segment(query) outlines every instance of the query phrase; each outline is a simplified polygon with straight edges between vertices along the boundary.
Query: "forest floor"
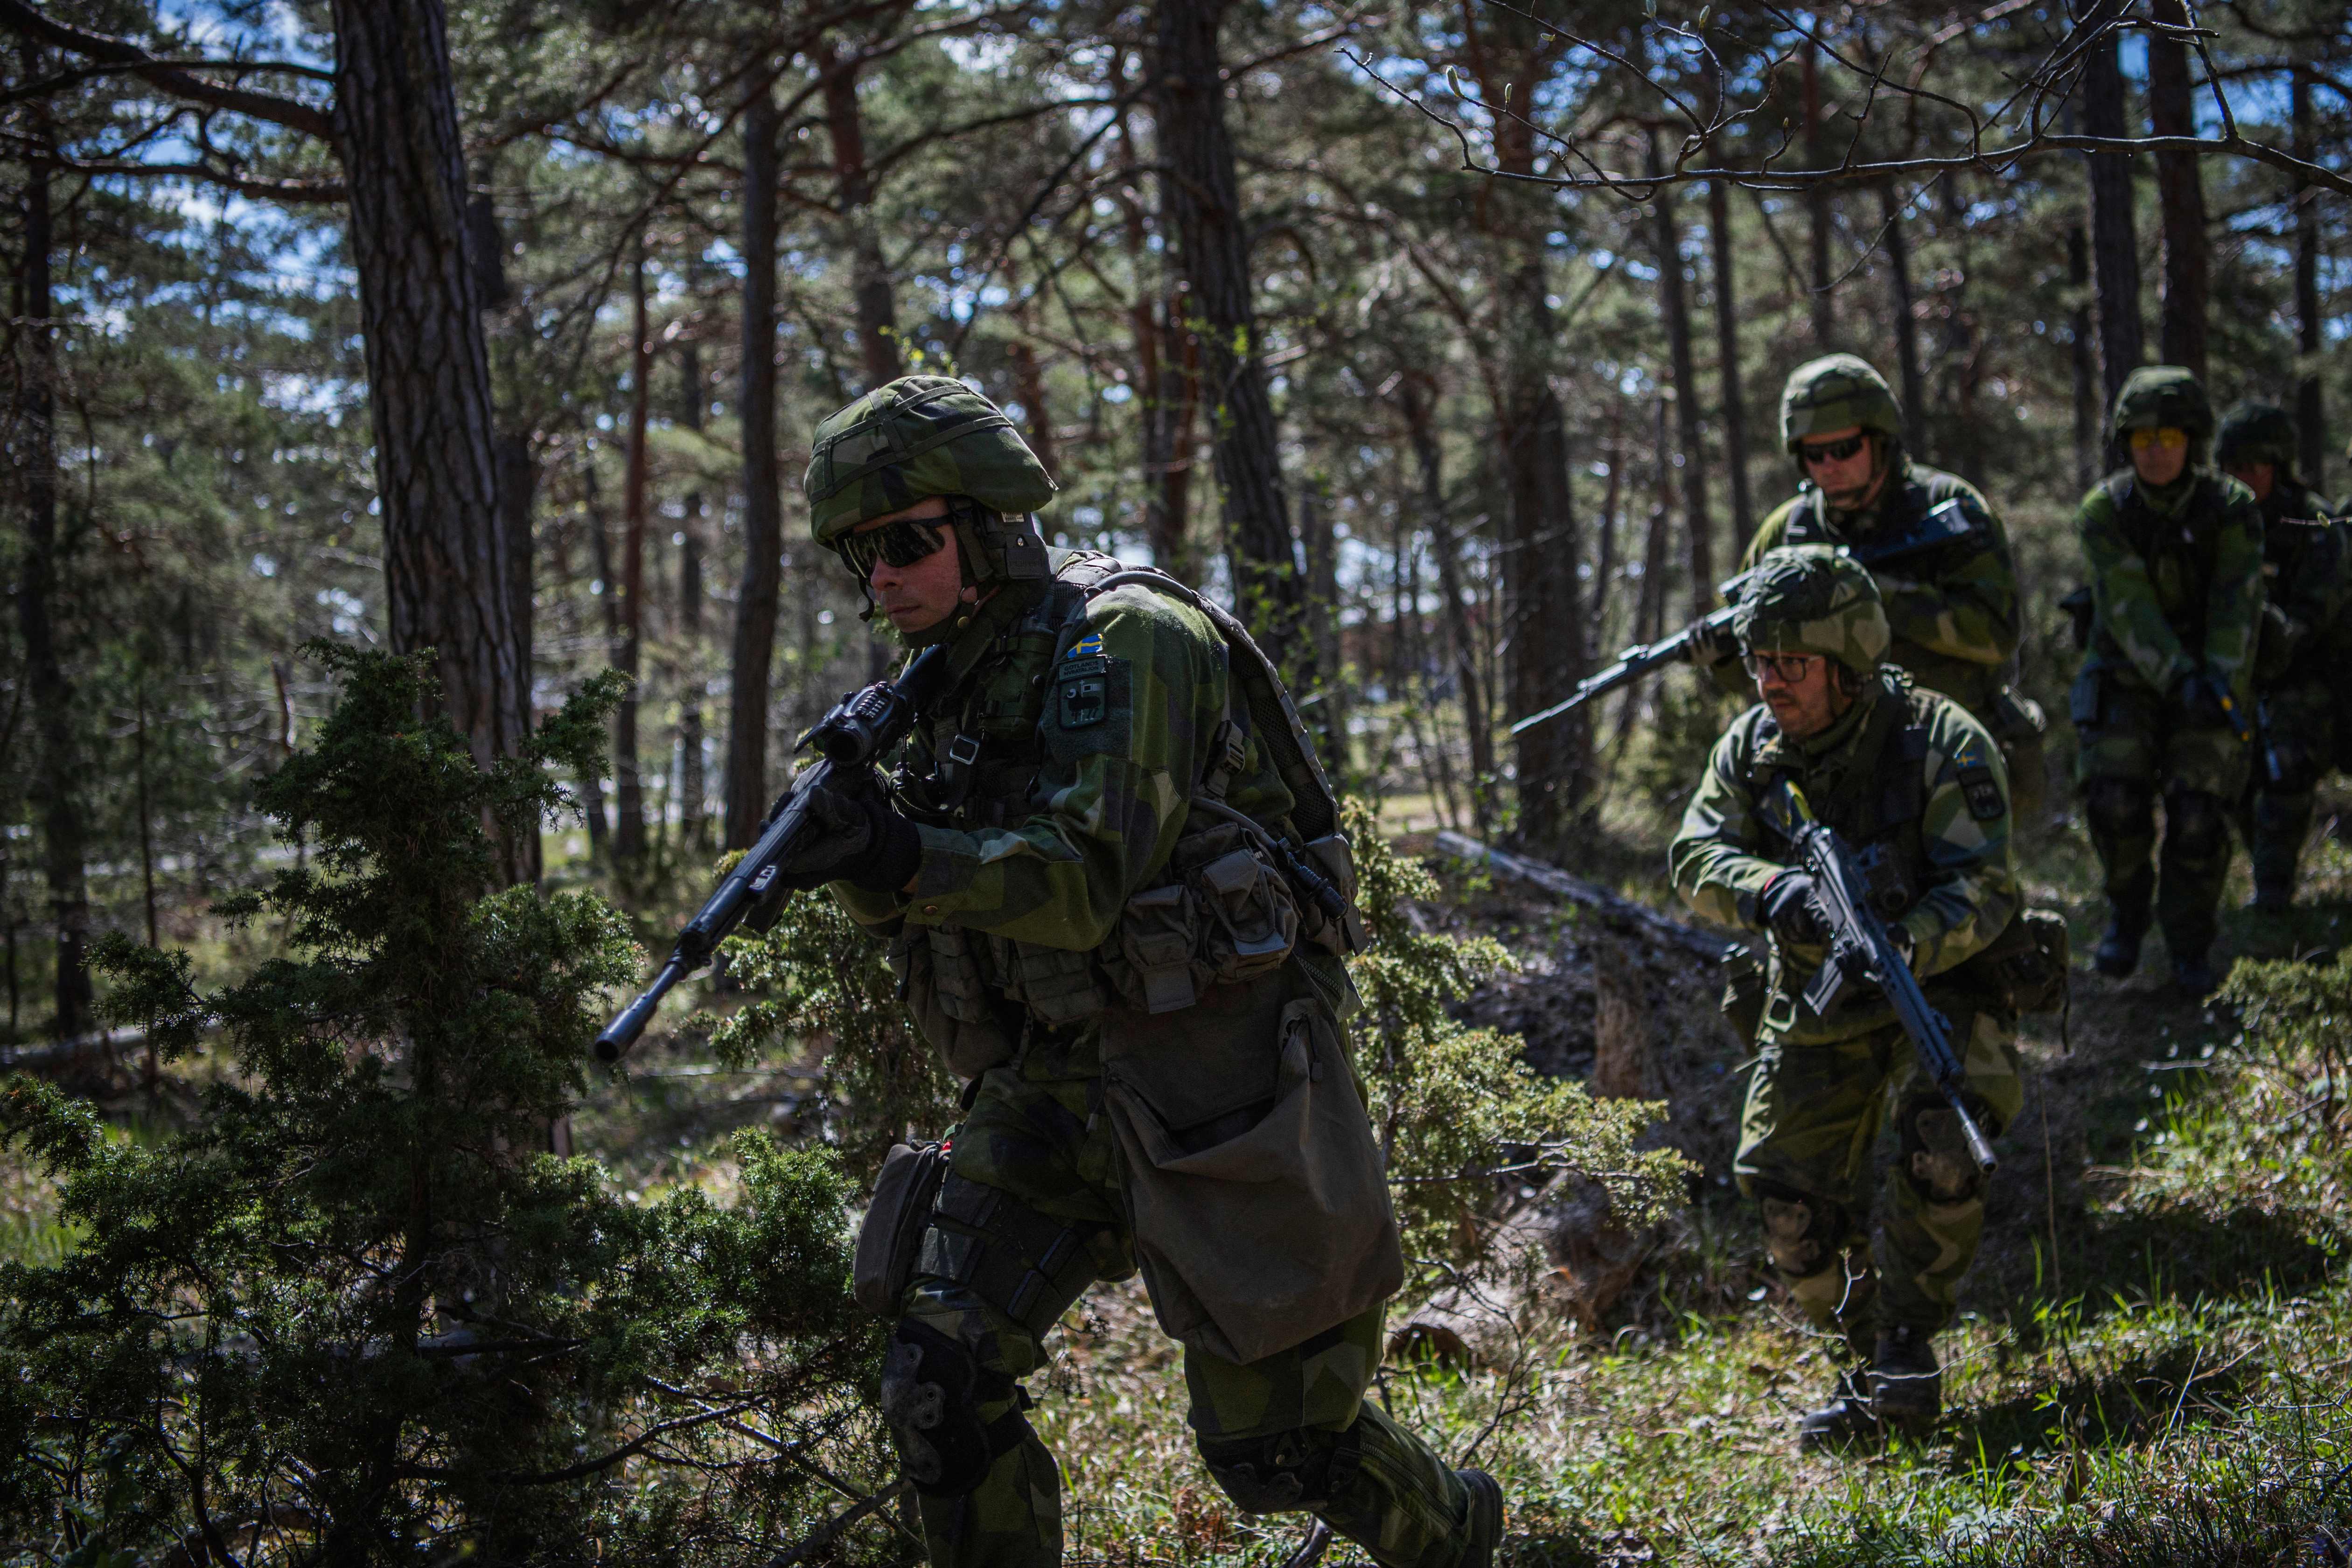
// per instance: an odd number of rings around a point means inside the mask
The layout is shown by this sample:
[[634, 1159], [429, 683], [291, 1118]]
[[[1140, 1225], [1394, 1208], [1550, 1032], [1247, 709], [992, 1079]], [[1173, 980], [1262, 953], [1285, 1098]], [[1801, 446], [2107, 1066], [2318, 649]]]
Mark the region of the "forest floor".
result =
[[[2338, 1062], [2270, 1056], [2250, 1047], [2233, 1009], [2182, 1003], [2166, 988], [2160, 943], [2132, 981], [2105, 982], [2078, 961], [2071, 1017], [2028, 1023], [2026, 1110], [2001, 1136], [1984, 1242], [1945, 1352], [1947, 1416], [1931, 1439], [1834, 1458], [1799, 1454], [1791, 1426], [1832, 1380], [1824, 1348], [1790, 1312], [1727, 1173], [1747, 1061], [1713, 1014], [1712, 967], [1675, 946], [1604, 925], [1455, 866], [1431, 922], [1501, 937], [1520, 963], [1465, 1005], [1475, 1020], [1521, 1031], [1536, 1065], [1572, 1076], [1592, 1071], [1595, 962], [1634, 975], [1654, 1050], [1646, 1089], [1668, 1107], [1661, 1132], [1702, 1167], [1688, 1209], [1646, 1245], [1632, 1280], [1592, 1323], [1561, 1309], [1574, 1292], [1556, 1279], [1523, 1300], [1466, 1359], [1395, 1362], [1381, 1374], [1378, 1397], [1459, 1463], [1479, 1463], [1505, 1481], [1513, 1563], [2326, 1563], [2334, 1532], [2351, 1538], [2352, 1422], [2343, 1394], [2352, 1362], [2352, 1295], [2341, 1249], [2352, 1221], [2352, 1112], [2338, 1112]], [[1237, 1518], [1201, 1470], [1186, 1433], [1181, 1363], [1133, 1283], [1096, 1290], [1066, 1321], [1033, 1420], [1063, 1460], [1074, 1563], [1278, 1563], [1302, 1538], [1296, 1520]], [[730, 1072], [683, 1045], [649, 1051], [591, 1095], [572, 1133], [632, 1192], [690, 1181], [725, 1200], [735, 1184], [724, 1141], [739, 1126], [816, 1133], [824, 1063], [814, 1056]], [[2229, 914], [2224, 940], [2234, 956], [2328, 962], [2352, 919], [2352, 852], [2330, 839], [2315, 850], [2301, 908], [2278, 919]], [[2097, 936], [2095, 868], [2078, 831], [2059, 828], [2031, 848], [2030, 895], [2069, 915], [2079, 955]], [[26, 1172], [0, 1169], [0, 1257], [48, 1257], [72, 1242]], [[1612, 851], [1600, 873], [1626, 896], [1671, 910], [1649, 847]], [[111, 1104], [124, 1136], [143, 1137], [189, 1103], [180, 1083], [160, 1103], [130, 1094]], [[1335, 1568], [1364, 1560], [1343, 1542], [1324, 1555]]]

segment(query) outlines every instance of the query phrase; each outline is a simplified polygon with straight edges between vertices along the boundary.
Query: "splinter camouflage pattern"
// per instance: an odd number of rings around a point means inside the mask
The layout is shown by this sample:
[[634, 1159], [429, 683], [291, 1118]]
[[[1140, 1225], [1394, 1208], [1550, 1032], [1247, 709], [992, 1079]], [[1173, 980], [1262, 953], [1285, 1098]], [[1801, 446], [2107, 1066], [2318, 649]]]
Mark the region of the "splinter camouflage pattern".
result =
[[[2237, 733], [2183, 706], [2181, 683], [2191, 674], [2205, 677], [2230, 694], [2241, 715], [2252, 719], [2256, 657], [2264, 601], [2263, 513], [2246, 486], [2192, 460], [2179, 478], [2160, 490], [2141, 483], [2133, 468], [2119, 469], [2084, 497], [2074, 521], [2091, 578], [2094, 612], [2089, 644], [2069, 696], [2080, 739], [2075, 775], [2115, 921], [2126, 934], [2145, 931], [2153, 910], [2177, 961], [2202, 959], [2212, 940], [2230, 858], [2228, 816], [2248, 785], [2251, 757]], [[2119, 396], [2114, 424], [2118, 433], [2153, 423], [2186, 429], [2195, 448], [2210, 427], [2200, 387], [2175, 366], [2137, 371]], [[2158, 849], [2154, 806], [2160, 793], [2167, 802], [2161, 883], [2152, 862]]]
[[1748, 653], [1812, 653], [1834, 659], [1857, 674], [1874, 674], [1886, 651], [1890, 636], [1877, 590], [1869, 572], [1843, 550], [1825, 544], [1785, 547], [1764, 560], [1744, 591], [1733, 623], [1738, 644]]
[[1899, 405], [1885, 381], [1868, 362], [1853, 354], [1838, 353], [1810, 361], [1792, 372], [1784, 385], [1780, 409], [1780, 425], [1783, 447], [1793, 455], [1801, 441], [1857, 426], [1898, 441], [1903, 434]]
[[[981, 1004], [1022, 1039], [1014, 1058], [973, 1069], [968, 1115], [951, 1134], [953, 1173], [1092, 1238], [1077, 1267], [1023, 1322], [966, 1282], [919, 1269], [900, 1315], [972, 1350], [983, 1374], [1018, 1380], [1044, 1365], [1043, 1329], [1093, 1281], [1127, 1278], [1138, 1266], [1118, 1148], [1104, 1088], [1104, 1012], [1071, 1019], [1045, 1010], [1085, 981], [1087, 954], [1112, 934], [1128, 899], [1158, 878], [1176, 846], [1227, 704], [1227, 649], [1209, 620], [1172, 595], [1139, 586], [1113, 587], [1076, 610], [1072, 586], [1118, 566], [1105, 558], [1053, 551], [1054, 581], [1012, 583], [980, 604], [949, 645], [955, 683], [926, 713], [900, 758], [899, 796], [919, 821], [922, 852], [912, 894], [876, 894], [836, 883], [831, 891], [860, 923], [879, 934], [965, 954], [975, 967]], [[1469, 1539], [1469, 1490], [1429, 1448], [1363, 1398], [1382, 1355], [1381, 1310], [1375, 1306], [1260, 1361], [1235, 1364], [1187, 1343], [1184, 1359], [1193, 1430], [1217, 1481], [1253, 1507], [1308, 1509], [1387, 1568], [1455, 1568]], [[1052, 1568], [1062, 1556], [1061, 1486], [1055, 1461], [1032, 1431], [994, 1458], [973, 1491], [919, 1497], [929, 1560], [943, 1568]], [[1284, 825], [1294, 801], [1255, 731], [1224, 800], [1258, 822]], [[1285, 966], [1344, 1017], [1354, 997], [1340, 960], [1303, 944]], [[1013, 1390], [977, 1401], [983, 1422], [1007, 1416], [1022, 1396]]]
[[[2352, 612], [2352, 559], [2343, 525], [2328, 520], [2328, 503], [2292, 476], [2290, 444], [2287, 462], [2240, 448], [2241, 461], [2273, 462], [2277, 471], [2270, 496], [2260, 503], [2263, 524], [2263, 573], [2268, 607], [2254, 686], [2258, 730], [2247, 795], [2240, 804], [2240, 825], [2250, 855], [2258, 901], [2266, 904], [2292, 900], [2300, 855], [2315, 815], [2316, 788], [2345, 737], [2336, 728]], [[2271, 438], [2270, 452], [2276, 448], [2276, 431], [2261, 431]]]
[[917, 374], [900, 378], [869, 392], [819, 424], [803, 483], [814, 537], [826, 545], [866, 521], [900, 510], [931, 496], [967, 496], [996, 512], [1015, 517], [1045, 507], [1055, 493], [1055, 484], [996, 404], [956, 379]]
[[[1766, 802], [1783, 778], [1802, 789], [1816, 814], [1853, 844], [1912, 945], [1912, 967], [1948, 1021], [1967, 1074], [1966, 1095], [1990, 1136], [2010, 1123], [2023, 1102], [2010, 1016], [1997, 987], [1972, 962], [2009, 929], [2021, 904], [2011, 855], [2008, 778], [1990, 733], [1948, 698], [1913, 688], [1903, 673], [1883, 668], [1845, 714], [1818, 737], [1790, 740], [1760, 705], [1736, 720], [1717, 745], [1669, 852], [1672, 882], [1690, 907], [1712, 921], [1764, 931], [1759, 897], [1792, 856]], [[1735, 1167], [1744, 1192], [1759, 1201], [1774, 1264], [1811, 1321], [1866, 1347], [1874, 1326], [1943, 1327], [1977, 1246], [1983, 1221], [1983, 1187], [1948, 1109], [1916, 1064], [1916, 1051], [1874, 987], [1853, 984], [1827, 1018], [1809, 1012], [1798, 998], [1826, 956], [1823, 947], [1769, 937], [1771, 987]], [[1882, 1233], [1871, 1242], [1870, 1153], [1890, 1106], [1903, 1148], [1888, 1176]]]

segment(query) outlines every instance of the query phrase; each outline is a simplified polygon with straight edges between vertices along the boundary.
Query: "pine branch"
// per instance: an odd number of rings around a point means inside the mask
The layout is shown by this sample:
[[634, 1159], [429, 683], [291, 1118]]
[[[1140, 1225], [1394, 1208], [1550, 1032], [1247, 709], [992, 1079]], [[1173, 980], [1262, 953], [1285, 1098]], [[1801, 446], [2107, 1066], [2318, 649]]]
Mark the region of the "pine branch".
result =
[[[0, 0], [0, 24], [26, 37], [142, 77], [161, 89], [188, 101], [251, 116], [333, 143], [335, 139], [329, 115], [318, 108], [278, 95], [218, 84], [192, 74], [187, 63], [163, 59], [124, 39], [92, 32], [55, 20], [26, 0]], [[202, 68], [237, 71], [253, 68], [247, 61], [205, 62]], [[310, 68], [285, 67], [287, 70], [315, 74]]]

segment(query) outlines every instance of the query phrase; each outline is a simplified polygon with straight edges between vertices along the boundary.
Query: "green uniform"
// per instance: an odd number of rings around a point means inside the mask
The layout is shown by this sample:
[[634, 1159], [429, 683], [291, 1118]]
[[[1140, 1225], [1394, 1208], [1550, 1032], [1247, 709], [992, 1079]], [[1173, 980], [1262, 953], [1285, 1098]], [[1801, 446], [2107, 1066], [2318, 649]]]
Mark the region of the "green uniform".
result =
[[[2252, 493], [2235, 480], [2193, 465], [2161, 494], [2152, 495], [2130, 469], [2120, 470], [2084, 496], [2074, 521], [2091, 578], [2093, 621], [2089, 646], [2070, 695], [2070, 712], [2081, 736], [2076, 773], [2116, 926], [2134, 938], [2147, 924], [2152, 901], [2176, 961], [2202, 958], [2216, 932], [2216, 913], [2230, 860], [2227, 814], [2248, 783], [2249, 749], [2229, 725], [2200, 715], [2185, 698], [2183, 682], [2205, 682], [2229, 695], [2240, 714], [2251, 716], [2257, 640], [2263, 608], [2263, 519]], [[2160, 792], [2166, 802], [2161, 883], [2150, 862], [2157, 844], [2153, 806]]]
[[2326, 501], [2293, 479], [2281, 479], [2261, 505], [2263, 527], [2263, 574], [2270, 612], [2265, 618], [2254, 684], [2258, 733], [2247, 792], [2241, 804], [2241, 828], [2249, 852], [2258, 904], [2282, 907], [2292, 901], [2299, 856], [2312, 823], [2317, 784], [2333, 762], [2337, 740], [2336, 710], [2345, 686], [2341, 629], [2352, 594], [2352, 568], [2342, 527], [2329, 521]]
[[[1895, 450], [1893, 470], [1873, 506], [1853, 513], [1834, 509], [1810, 482], [1765, 517], [1747, 547], [1742, 569], [1752, 568], [1768, 551], [1784, 545], [1821, 543], [1848, 547], [1868, 562], [1875, 549], [1911, 532], [1934, 507], [1958, 498], [1973, 526], [1967, 536], [1872, 567], [1893, 639], [1887, 660], [1910, 673], [1919, 685], [1958, 701], [1993, 734], [2007, 758], [2021, 819], [2038, 817], [2043, 768], [2041, 716], [2008, 685], [2008, 672], [2019, 647], [2021, 623], [2016, 573], [2004, 525], [1983, 495], [1958, 476], [1915, 462]], [[1737, 664], [1726, 664], [1725, 673], [1737, 675]]]
[[[1274, 971], [1244, 985], [1154, 963], [1132, 938], [1130, 902], [1184, 858], [1210, 814], [1188, 804], [1206, 792], [1259, 823], [1283, 825], [1295, 802], [1258, 732], [1230, 745], [1228, 646], [1206, 615], [1174, 594], [1139, 585], [1082, 592], [1118, 563], [1055, 551], [1050, 580], [1012, 582], [979, 605], [949, 645], [956, 677], [907, 747], [898, 792], [920, 824], [921, 855], [911, 894], [834, 887], [856, 919], [889, 939], [917, 1016], [968, 1085], [968, 1115], [951, 1134], [950, 1171], [900, 1309], [884, 1398], [894, 1427], [929, 1430], [940, 1451], [910, 1458], [933, 1563], [1047, 1568], [1062, 1552], [1060, 1483], [1055, 1461], [1023, 1419], [1020, 1380], [1045, 1364], [1044, 1335], [1089, 1283], [1144, 1271], [1165, 1323], [1171, 1309], [1135, 1229], [1135, 1175], [1106, 1106], [1106, 1065], [1136, 1061], [1136, 1038], [1170, 1001], [1213, 1018], [1221, 998], [1306, 998], [1342, 1018], [1355, 998], [1340, 958], [1301, 941]], [[1194, 1434], [1212, 1475], [1245, 1511], [1310, 1509], [1382, 1565], [1451, 1568], [1465, 1560], [1473, 1516], [1469, 1489], [1430, 1448], [1362, 1398], [1382, 1355], [1378, 1302], [1246, 1363], [1218, 1356], [1188, 1334], [1184, 1361]], [[969, 1409], [892, 1409], [891, 1400], [955, 1398], [961, 1375]], [[926, 1487], [942, 1464], [978, 1475]], [[1231, 1050], [1269, 1040], [1237, 1022]]]
[[[1967, 1072], [1967, 1101], [1990, 1136], [2013, 1119], [2023, 1101], [2011, 1017], [1979, 958], [2010, 936], [2021, 902], [2011, 861], [2007, 775], [1990, 733], [1954, 701], [1913, 687], [1907, 674], [1885, 667], [1864, 680], [1854, 704], [1820, 736], [1792, 741], [1760, 704], [1736, 720], [1717, 745], [1669, 852], [1675, 888], [1699, 915], [1720, 923], [1765, 929], [1760, 900], [1793, 856], [1763, 804], [1785, 779], [1865, 860], [1929, 997], [1948, 1018]], [[1876, 988], [1851, 985], [1825, 1017], [1810, 1011], [1800, 998], [1826, 952], [1772, 935], [1769, 991], [1735, 1169], [1743, 1190], [1760, 1203], [1774, 1265], [1810, 1319], [1866, 1345], [1869, 1328], [1940, 1329], [1976, 1249], [1983, 1220], [1982, 1176], [1968, 1155], [1953, 1113], [1916, 1065], [1914, 1050]], [[1881, 1232], [1873, 1242], [1868, 1180], [1872, 1145], [1890, 1107], [1903, 1150], [1888, 1178]]]

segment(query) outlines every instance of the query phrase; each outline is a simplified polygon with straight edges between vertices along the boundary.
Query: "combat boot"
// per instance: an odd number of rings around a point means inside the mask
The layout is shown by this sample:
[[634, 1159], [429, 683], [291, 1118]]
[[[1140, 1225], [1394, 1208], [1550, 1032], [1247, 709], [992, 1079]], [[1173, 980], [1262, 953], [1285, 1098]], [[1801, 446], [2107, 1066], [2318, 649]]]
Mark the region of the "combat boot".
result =
[[1487, 1473], [1472, 1468], [1454, 1471], [1469, 1492], [1468, 1539], [1456, 1568], [1492, 1568], [1503, 1540], [1504, 1501], [1499, 1484]]
[[2201, 952], [2189, 955], [2175, 955], [2172, 963], [2172, 978], [2175, 986], [2186, 998], [2194, 1001], [2202, 1001], [2218, 988], [2221, 978], [2206, 954]]
[[1805, 1413], [1798, 1425], [1799, 1448], [1814, 1451], [1837, 1451], [1876, 1443], [1884, 1437], [1884, 1429], [1868, 1394], [1865, 1371], [1858, 1366], [1842, 1370], [1829, 1399], [1822, 1406]]
[[1870, 1370], [1873, 1413], [1888, 1428], [1916, 1438], [1932, 1432], [1940, 1415], [1940, 1368], [1929, 1331], [1912, 1326], [1899, 1326], [1879, 1332]]
[[2094, 967], [2100, 975], [2117, 979], [2127, 977], [2136, 970], [2147, 925], [2144, 919], [2136, 923], [2128, 922], [2118, 913], [2112, 917], [2094, 952]]

